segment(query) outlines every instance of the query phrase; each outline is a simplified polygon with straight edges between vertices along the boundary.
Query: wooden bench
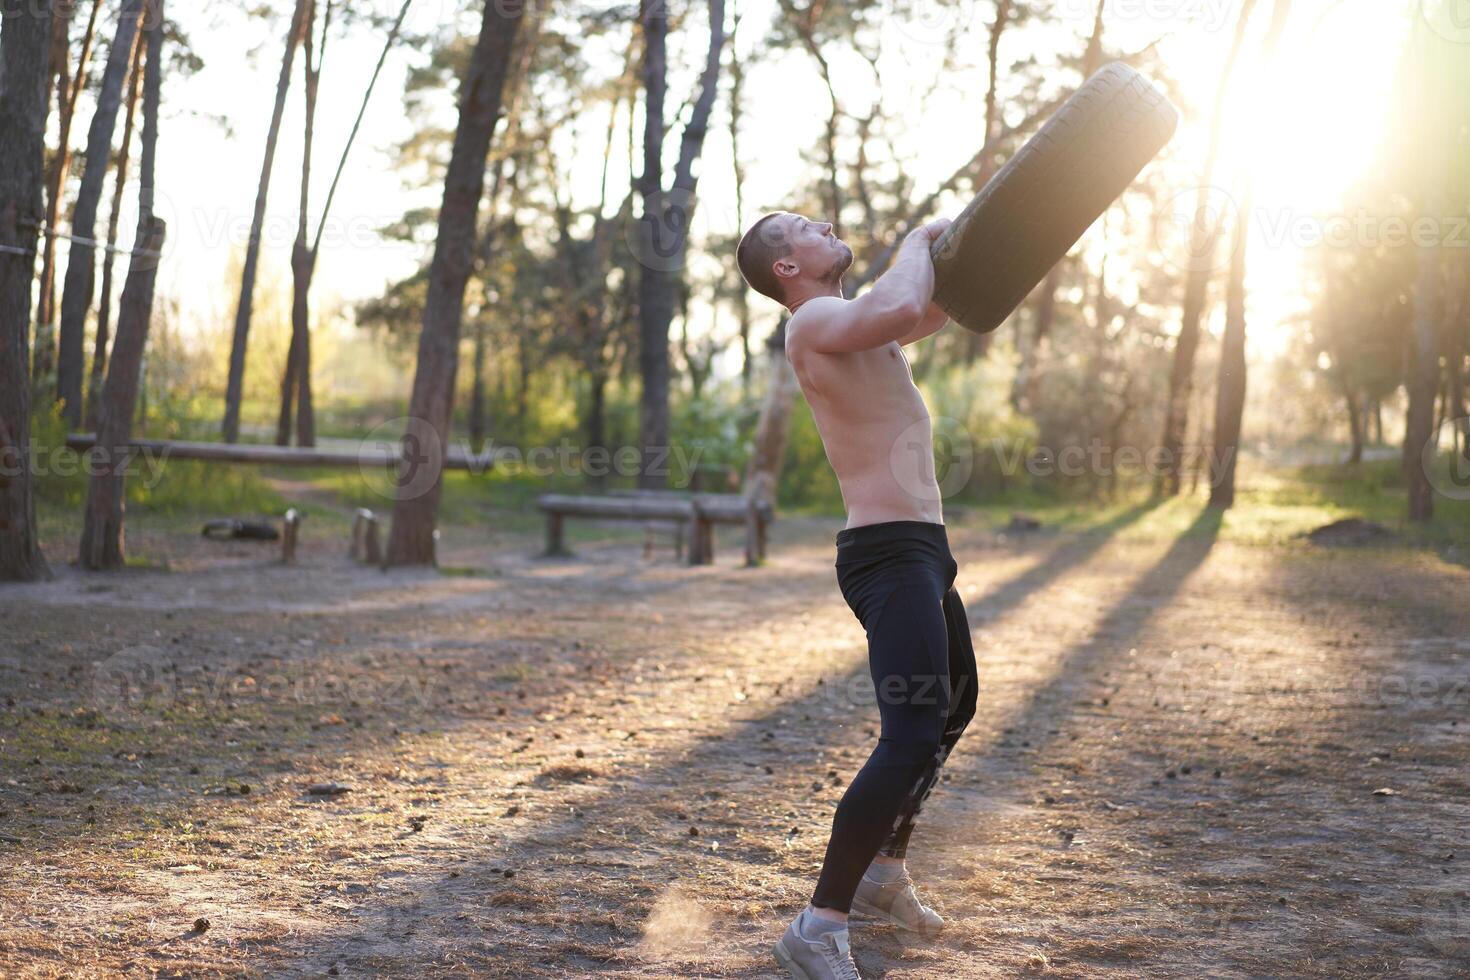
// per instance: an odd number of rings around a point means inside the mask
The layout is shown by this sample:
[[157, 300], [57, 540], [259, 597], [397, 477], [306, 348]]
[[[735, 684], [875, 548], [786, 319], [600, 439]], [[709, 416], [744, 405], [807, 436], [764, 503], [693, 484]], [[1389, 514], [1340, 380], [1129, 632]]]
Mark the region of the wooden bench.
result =
[[383, 564], [378, 531], [379, 523], [373, 511], [367, 508], [358, 508], [355, 513], [349, 556], [352, 560], [375, 566]]
[[546, 516], [546, 555], [567, 555], [563, 530], [566, 518], [591, 518], [646, 523], [657, 522], [689, 527], [688, 562], [692, 565], [711, 564], [714, 559], [714, 526], [719, 524], [744, 526], [746, 530], [745, 553], [746, 565], [756, 565], [765, 559], [766, 528], [772, 518], [771, 508], [762, 507], [738, 494], [682, 494], [676, 491], [625, 491], [604, 495], [544, 494], [538, 497], [538, 507]]

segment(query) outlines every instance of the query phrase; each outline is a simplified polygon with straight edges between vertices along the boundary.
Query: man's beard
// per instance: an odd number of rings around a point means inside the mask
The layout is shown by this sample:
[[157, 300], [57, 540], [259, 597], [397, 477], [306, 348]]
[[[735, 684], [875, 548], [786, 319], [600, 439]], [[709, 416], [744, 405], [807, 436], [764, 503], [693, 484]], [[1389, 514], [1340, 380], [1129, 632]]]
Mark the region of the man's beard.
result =
[[844, 243], [840, 242], [842, 253], [834, 262], [832, 266], [822, 278], [824, 282], [833, 284], [837, 283], [854, 262], [854, 256], [851, 248]]

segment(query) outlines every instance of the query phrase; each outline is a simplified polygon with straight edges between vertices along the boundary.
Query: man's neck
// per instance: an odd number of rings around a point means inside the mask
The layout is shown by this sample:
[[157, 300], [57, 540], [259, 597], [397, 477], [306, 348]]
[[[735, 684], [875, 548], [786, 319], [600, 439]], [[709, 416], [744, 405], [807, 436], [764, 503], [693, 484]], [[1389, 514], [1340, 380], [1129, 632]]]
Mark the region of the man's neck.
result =
[[814, 291], [788, 305], [788, 311], [792, 314], [812, 299], [825, 296], [844, 298], [840, 281], [829, 286], [825, 291]]

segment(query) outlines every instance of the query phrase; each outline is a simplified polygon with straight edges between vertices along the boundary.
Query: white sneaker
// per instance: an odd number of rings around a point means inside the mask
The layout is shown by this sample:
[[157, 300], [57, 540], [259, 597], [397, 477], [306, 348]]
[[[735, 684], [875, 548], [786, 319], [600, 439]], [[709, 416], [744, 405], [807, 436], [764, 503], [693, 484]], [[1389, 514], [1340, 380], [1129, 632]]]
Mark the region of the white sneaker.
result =
[[946, 924], [941, 916], [918, 900], [913, 881], [905, 870], [899, 878], [891, 882], [877, 882], [865, 872], [854, 897], [852, 910], [918, 933], [925, 938], [935, 938]]
[[862, 980], [850, 953], [849, 936], [847, 928], [823, 932], [818, 940], [808, 940], [800, 931], [801, 915], [788, 926], [784, 935], [775, 945], [772, 952], [777, 963], [795, 980]]

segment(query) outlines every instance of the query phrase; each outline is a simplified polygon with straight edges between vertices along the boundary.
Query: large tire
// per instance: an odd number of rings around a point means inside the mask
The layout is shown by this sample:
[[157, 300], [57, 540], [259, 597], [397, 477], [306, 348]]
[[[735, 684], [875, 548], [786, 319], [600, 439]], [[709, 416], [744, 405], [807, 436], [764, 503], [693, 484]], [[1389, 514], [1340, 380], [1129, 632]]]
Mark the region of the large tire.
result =
[[1084, 84], [1002, 168], [935, 242], [932, 251], [936, 276], [935, 302], [956, 322], [977, 333], [987, 333], [998, 327], [1171, 138], [1178, 124], [1178, 110], [1145, 77], [1123, 62], [1108, 64]]

